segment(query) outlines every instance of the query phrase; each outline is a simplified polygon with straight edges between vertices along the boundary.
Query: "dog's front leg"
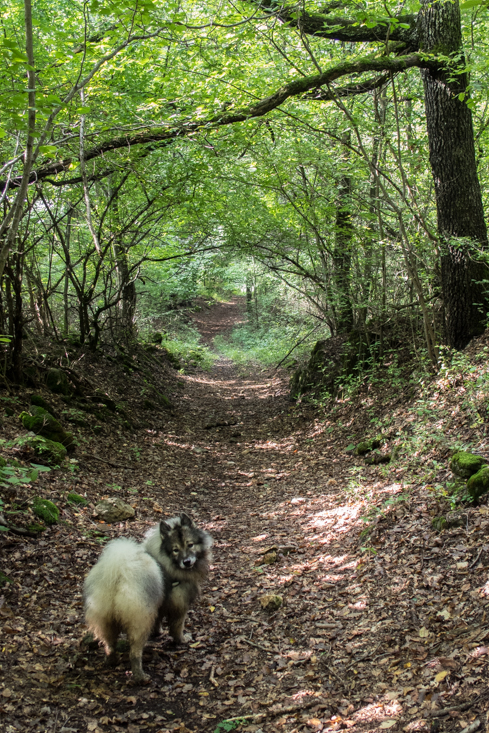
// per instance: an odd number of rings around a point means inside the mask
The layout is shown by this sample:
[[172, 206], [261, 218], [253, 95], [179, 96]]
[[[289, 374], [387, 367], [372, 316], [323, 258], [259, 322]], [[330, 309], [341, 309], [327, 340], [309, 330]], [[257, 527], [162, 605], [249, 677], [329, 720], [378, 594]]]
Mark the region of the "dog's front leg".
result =
[[184, 643], [188, 640], [184, 636], [183, 631], [188, 609], [188, 590], [183, 583], [173, 587], [170, 596], [167, 601], [165, 611], [166, 616], [169, 628], [169, 632], [175, 643], [180, 644]]

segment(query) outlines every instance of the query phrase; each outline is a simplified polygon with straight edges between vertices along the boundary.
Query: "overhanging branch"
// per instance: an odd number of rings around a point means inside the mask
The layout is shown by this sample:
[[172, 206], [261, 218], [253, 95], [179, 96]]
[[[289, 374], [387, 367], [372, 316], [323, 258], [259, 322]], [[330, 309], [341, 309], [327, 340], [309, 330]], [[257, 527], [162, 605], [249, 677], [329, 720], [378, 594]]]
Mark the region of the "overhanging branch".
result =
[[[421, 54], [414, 53], [409, 55], [397, 57], [386, 56], [380, 57], [364, 57], [354, 61], [341, 63], [319, 74], [299, 78], [282, 86], [275, 92], [256, 103], [244, 108], [227, 111], [211, 117], [206, 120], [188, 122], [166, 130], [150, 131], [114, 138], [89, 149], [84, 156], [86, 162], [93, 160], [113, 151], [141, 146], [147, 146], [143, 155], [147, 155], [151, 151], [170, 144], [176, 140], [203, 130], [210, 130], [264, 116], [280, 106], [290, 98], [308, 95], [344, 76], [366, 73], [370, 71], [396, 73], [415, 67], [426, 67], [426, 62]], [[32, 172], [29, 183], [41, 182], [54, 175], [66, 172], [77, 162], [77, 158], [71, 157], [58, 161], [54, 161]], [[9, 180], [0, 181], [0, 190], [6, 188], [17, 188], [20, 184], [21, 178], [17, 177]], [[339, 93], [332, 93], [331, 97], [325, 95], [323, 99], [333, 99]], [[360, 85], [355, 85], [351, 88], [358, 90]]]

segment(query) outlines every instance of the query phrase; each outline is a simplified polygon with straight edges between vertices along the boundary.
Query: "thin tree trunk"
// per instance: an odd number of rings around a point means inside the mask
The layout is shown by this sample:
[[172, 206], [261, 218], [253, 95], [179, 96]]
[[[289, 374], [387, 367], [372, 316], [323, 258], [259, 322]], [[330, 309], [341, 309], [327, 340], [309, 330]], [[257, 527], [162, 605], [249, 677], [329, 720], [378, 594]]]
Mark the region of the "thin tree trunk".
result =
[[[335, 243], [333, 255], [334, 269], [334, 279], [338, 296], [338, 307], [336, 332], [340, 334], [350, 332], [353, 327], [354, 319], [350, 287], [351, 269], [351, 252], [353, 233], [351, 210], [352, 178], [345, 174], [340, 177], [338, 185], [338, 206], [336, 216], [336, 222]], [[343, 154], [348, 158], [348, 145], [350, 141], [350, 133], [346, 132], [343, 138], [344, 145]]]

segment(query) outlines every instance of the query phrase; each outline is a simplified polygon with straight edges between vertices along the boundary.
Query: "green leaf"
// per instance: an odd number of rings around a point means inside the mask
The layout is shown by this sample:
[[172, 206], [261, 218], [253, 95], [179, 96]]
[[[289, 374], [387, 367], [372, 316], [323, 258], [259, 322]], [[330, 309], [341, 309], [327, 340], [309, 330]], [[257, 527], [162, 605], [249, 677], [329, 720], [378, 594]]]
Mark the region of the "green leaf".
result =
[[50, 155], [55, 153], [57, 149], [57, 147], [53, 145], [44, 145], [39, 147], [39, 149], [42, 154]]

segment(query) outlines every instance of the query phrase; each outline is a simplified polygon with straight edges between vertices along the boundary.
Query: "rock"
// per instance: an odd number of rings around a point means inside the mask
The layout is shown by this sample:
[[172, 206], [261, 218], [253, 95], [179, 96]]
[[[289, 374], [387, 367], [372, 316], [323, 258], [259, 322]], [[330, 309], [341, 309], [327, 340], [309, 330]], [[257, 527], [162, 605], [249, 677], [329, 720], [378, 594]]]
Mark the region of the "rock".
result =
[[46, 387], [55, 394], [71, 395], [73, 391], [66, 374], [63, 370], [53, 368], [48, 370], [45, 379]]
[[59, 517], [59, 509], [52, 501], [38, 497], [33, 498], [33, 512], [48, 525], [57, 524]]
[[263, 563], [266, 564], [272, 564], [276, 562], [277, 560], [277, 552], [267, 552], [263, 557]]
[[75, 447], [73, 434], [65, 431], [60, 422], [47, 411], [43, 407], [33, 406], [30, 414], [26, 412], [22, 412], [20, 416], [24, 428], [55, 442], [60, 443], [69, 450], [74, 450]]
[[108, 523], [112, 523], [121, 521], [135, 517], [135, 510], [129, 505], [124, 502], [118, 497], [113, 497], [102, 501], [95, 506], [95, 516]]
[[283, 603], [283, 599], [280, 595], [270, 594], [266, 594], [260, 598], [261, 607], [265, 610], [269, 612], [273, 612], [277, 610], [281, 607]]
[[489, 467], [486, 466], [480, 470], [469, 478], [467, 482], [467, 491], [472, 501], [475, 502], [479, 499], [479, 497], [489, 492]]
[[450, 469], [455, 475], [461, 478], [468, 479], [479, 471], [485, 465], [486, 461], [481, 457], [461, 450], [453, 455], [450, 462]]

